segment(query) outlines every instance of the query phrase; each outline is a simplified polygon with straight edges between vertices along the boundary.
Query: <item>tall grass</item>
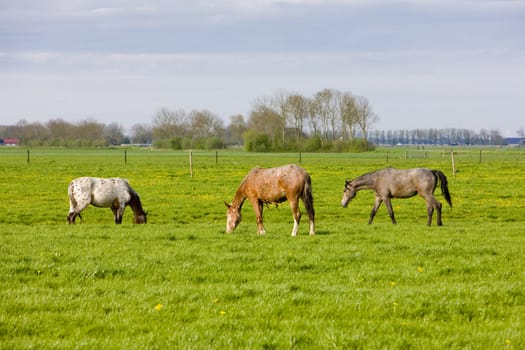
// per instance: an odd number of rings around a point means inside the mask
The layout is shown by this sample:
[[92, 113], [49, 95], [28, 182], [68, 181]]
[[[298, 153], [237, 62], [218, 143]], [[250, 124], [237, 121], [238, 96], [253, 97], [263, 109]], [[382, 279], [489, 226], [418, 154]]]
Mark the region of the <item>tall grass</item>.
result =
[[[0, 348], [180, 348], [184, 349], [207, 348], [481, 348], [493, 349], [522, 348], [525, 343], [525, 295], [524, 228], [525, 163], [519, 150], [486, 150], [480, 164], [478, 152], [461, 149], [456, 156], [457, 174], [451, 176], [449, 152], [405, 155], [405, 151], [380, 151], [365, 155], [341, 154], [337, 155], [301, 154], [301, 163], [312, 175], [318, 228], [316, 237], [308, 236], [307, 221], [301, 223], [298, 237], [290, 237], [292, 218], [287, 204], [265, 209], [266, 236], [257, 236], [252, 210], [248, 203], [243, 210], [243, 221], [232, 235], [225, 234], [225, 208], [221, 201], [230, 201], [245, 172], [255, 165], [270, 166], [299, 161], [298, 154], [271, 154], [219, 153], [217, 161], [214, 152], [193, 152], [194, 178], [189, 177], [188, 153], [128, 150], [126, 164], [121, 150], [32, 150], [29, 165], [24, 150], [1, 150], [0, 211]], [[443, 169], [448, 176], [454, 208], [443, 207], [444, 227], [426, 227], [424, 200], [417, 198], [393, 201], [399, 225], [392, 225], [384, 207], [380, 209], [373, 225], [366, 225], [374, 195], [362, 191], [346, 210], [339, 207], [344, 179], [388, 165], [400, 167], [424, 166]], [[141, 196], [144, 206], [150, 213], [148, 225], [132, 225], [128, 208], [121, 226], [114, 225], [110, 209], [87, 208], [83, 224], [67, 225], [67, 184], [72, 178], [85, 175], [126, 177]]]

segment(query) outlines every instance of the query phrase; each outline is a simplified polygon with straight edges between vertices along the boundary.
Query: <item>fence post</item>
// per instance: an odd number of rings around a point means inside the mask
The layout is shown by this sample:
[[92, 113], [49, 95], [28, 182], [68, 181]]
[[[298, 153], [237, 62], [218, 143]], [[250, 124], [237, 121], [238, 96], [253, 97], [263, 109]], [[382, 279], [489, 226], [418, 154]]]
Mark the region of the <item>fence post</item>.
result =
[[27, 149], [27, 164], [31, 163], [30, 162], [30, 151], [31, 150]]
[[480, 148], [479, 153], [479, 162], [481, 165], [482, 161], [482, 151]]
[[190, 149], [189, 154], [189, 161], [190, 173], [190, 177], [193, 178], [193, 167], [192, 156], [192, 152]]
[[299, 164], [303, 163], [302, 162], [302, 154], [303, 153], [299, 152]]
[[218, 152], [216, 149], [215, 156], [215, 161], [217, 165], [218, 163]]
[[126, 166], [127, 164], [127, 150], [124, 150], [124, 160]]
[[452, 171], [452, 173], [454, 178], [456, 173], [455, 156], [454, 151], [452, 151], [451, 154]]

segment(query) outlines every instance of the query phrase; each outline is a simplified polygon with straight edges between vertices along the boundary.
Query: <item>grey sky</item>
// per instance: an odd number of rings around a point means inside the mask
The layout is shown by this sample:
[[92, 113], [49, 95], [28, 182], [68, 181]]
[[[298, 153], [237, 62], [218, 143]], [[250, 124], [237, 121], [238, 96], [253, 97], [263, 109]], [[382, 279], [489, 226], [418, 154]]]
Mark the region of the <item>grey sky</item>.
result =
[[321, 89], [332, 88], [366, 96], [380, 119], [374, 129], [452, 128], [497, 129], [509, 137], [525, 125], [525, 118], [521, 102], [525, 96], [525, 1], [457, 0], [381, 1], [349, 0], [161, 1], [76, 1], [0, 0], [0, 123], [14, 123], [21, 119], [44, 122], [55, 117], [73, 121], [93, 118], [102, 122], [117, 122], [129, 127], [135, 123], [150, 123], [159, 108], [208, 109], [228, 122], [231, 115], [241, 113], [247, 116], [254, 99], [283, 90], [310, 96]]

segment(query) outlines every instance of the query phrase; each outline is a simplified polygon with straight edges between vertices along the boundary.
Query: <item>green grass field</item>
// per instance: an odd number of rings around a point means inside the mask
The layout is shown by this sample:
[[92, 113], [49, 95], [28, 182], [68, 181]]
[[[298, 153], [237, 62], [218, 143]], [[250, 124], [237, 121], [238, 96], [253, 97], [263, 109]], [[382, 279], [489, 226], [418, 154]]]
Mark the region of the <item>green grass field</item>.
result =
[[[193, 179], [190, 174], [188, 153], [129, 148], [124, 162], [124, 149], [82, 150], [54, 149], [31, 149], [28, 161], [26, 148], [0, 148], [0, 349], [110, 348], [127, 349], [354, 349], [520, 349], [525, 347], [525, 154], [521, 149], [482, 149], [455, 148], [456, 175], [452, 175], [450, 149], [382, 149], [366, 154], [253, 154], [229, 151], [192, 153]], [[305, 210], [298, 237], [291, 237], [292, 217], [287, 203], [264, 209], [266, 236], [257, 236], [254, 214], [248, 202], [243, 209], [243, 221], [233, 234], [225, 234], [225, 201], [230, 202], [239, 183], [252, 167], [279, 165], [298, 162], [311, 174], [315, 201], [317, 236], [309, 236]], [[441, 169], [448, 177], [454, 208], [448, 207], [438, 189], [435, 196], [442, 202], [444, 227], [427, 227], [425, 202], [419, 197], [393, 201], [398, 225], [392, 225], [385, 208], [381, 207], [372, 225], [367, 224], [374, 194], [362, 190], [345, 210], [339, 206], [345, 179], [386, 166], [404, 168], [421, 166]], [[126, 209], [122, 226], [114, 225], [111, 210], [90, 207], [83, 212], [83, 222], [67, 226], [67, 184], [78, 176], [123, 177], [129, 180], [149, 213], [147, 225], [132, 225], [132, 210]]]

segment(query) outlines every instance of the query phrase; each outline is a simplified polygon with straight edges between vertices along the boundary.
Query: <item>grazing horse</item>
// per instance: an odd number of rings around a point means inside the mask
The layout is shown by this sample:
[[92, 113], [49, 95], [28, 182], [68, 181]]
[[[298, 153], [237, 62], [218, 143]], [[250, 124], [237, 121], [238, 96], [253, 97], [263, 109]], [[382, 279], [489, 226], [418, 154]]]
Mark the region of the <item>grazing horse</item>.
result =
[[393, 224], [397, 224], [394, 214], [391, 202], [391, 198], [408, 198], [418, 194], [426, 200], [427, 210], [427, 225], [431, 227], [433, 211], [437, 210], [437, 225], [442, 226], [441, 212], [442, 204], [435, 199], [434, 194], [438, 182], [440, 182], [442, 194], [447, 202], [452, 208], [451, 197], [448, 188], [446, 176], [439, 170], [431, 170], [424, 168], [418, 168], [401, 170], [390, 168], [380, 170], [365, 174], [354, 179], [346, 182], [341, 202], [342, 207], [346, 207], [351, 199], [355, 198], [357, 190], [370, 189], [375, 191], [375, 203], [370, 215], [369, 224], [371, 224], [378, 209], [383, 201], [384, 201]]
[[241, 183], [237, 190], [234, 198], [231, 204], [225, 203], [228, 208], [227, 213], [226, 233], [231, 233], [241, 221], [241, 211], [244, 201], [248, 198], [255, 212], [257, 223], [257, 234], [265, 234], [265, 229], [263, 225], [263, 204], [277, 204], [288, 200], [293, 215], [294, 223], [291, 235], [296, 237], [301, 217], [301, 213], [299, 207], [299, 198], [303, 201], [309, 217], [310, 230], [309, 235], [315, 235], [314, 222], [315, 211], [314, 211], [311, 181], [309, 174], [302, 168], [296, 165], [292, 164], [274, 168], [263, 169], [258, 167], [251, 170]]
[[147, 222], [147, 214], [143, 209], [139, 196], [131, 187], [126, 180], [118, 178], [108, 178], [82, 177], [71, 181], [68, 187], [68, 191], [70, 206], [69, 212], [67, 218], [70, 224], [74, 223], [77, 216], [81, 218], [80, 213], [90, 204], [99, 207], [110, 207], [114, 215], [116, 224], [121, 224], [124, 211], [127, 204], [132, 208], [134, 215], [134, 223], [139, 224], [143, 224]]

